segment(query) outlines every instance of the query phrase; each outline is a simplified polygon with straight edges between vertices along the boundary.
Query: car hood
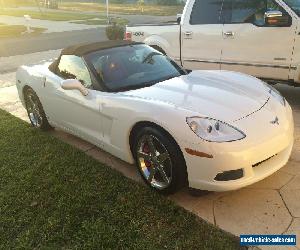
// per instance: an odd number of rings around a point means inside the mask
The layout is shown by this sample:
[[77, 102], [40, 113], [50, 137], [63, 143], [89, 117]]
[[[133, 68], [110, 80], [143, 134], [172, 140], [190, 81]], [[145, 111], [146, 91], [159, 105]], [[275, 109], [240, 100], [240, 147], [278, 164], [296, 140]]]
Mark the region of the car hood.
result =
[[265, 85], [259, 80], [253, 77], [238, 73], [226, 71], [193, 71], [192, 73], [161, 82], [150, 87], [130, 91], [123, 93], [128, 96], [161, 101], [174, 105], [176, 107], [185, 109], [196, 112], [200, 115], [224, 121], [234, 121], [247, 116], [259, 110], [268, 100], [269, 94]]

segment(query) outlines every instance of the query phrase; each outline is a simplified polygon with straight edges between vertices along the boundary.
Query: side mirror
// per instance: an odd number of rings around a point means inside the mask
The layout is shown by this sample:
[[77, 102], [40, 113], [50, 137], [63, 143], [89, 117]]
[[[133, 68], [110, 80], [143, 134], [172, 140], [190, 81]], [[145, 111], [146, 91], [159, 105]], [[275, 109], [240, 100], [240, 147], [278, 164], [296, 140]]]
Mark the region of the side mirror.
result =
[[182, 14], [177, 14], [177, 23], [180, 24], [181, 22]]
[[290, 19], [288, 15], [282, 15], [284, 14], [280, 11], [267, 11], [264, 16], [265, 18], [265, 24], [269, 26], [285, 27], [290, 25]]
[[83, 96], [87, 96], [89, 93], [88, 89], [83, 86], [79, 80], [75, 79], [66, 79], [68, 80], [63, 80], [61, 83], [61, 87], [65, 90], [76, 90], [80, 91]]

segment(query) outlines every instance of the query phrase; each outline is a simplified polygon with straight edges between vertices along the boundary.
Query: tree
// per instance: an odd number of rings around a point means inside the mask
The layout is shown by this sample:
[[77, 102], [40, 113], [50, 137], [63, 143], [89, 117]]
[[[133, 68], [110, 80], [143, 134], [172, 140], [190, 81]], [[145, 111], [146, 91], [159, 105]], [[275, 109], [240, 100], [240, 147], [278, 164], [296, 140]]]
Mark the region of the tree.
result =
[[35, 0], [36, 5], [38, 8], [40, 13], [43, 14], [41, 9], [40, 6], [40, 2], [37, 0]]
[[145, 1], [143, 0], [138, 0], [137, 5], [138, 3], [139, 9], [140, 7], [142, 14], [144, 11], [144, 7]]

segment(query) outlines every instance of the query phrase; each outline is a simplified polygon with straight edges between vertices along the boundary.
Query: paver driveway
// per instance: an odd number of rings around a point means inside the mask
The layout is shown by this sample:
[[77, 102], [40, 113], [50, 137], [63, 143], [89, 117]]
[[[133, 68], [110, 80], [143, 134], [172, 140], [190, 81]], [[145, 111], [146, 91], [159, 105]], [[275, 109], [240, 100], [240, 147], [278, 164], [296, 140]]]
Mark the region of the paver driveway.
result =
[[[294, 111], [295, 127], [295, 143], [291, 158], [287, 165], [269, 178], [241, 190], [222, 193], [211, 193], [198, 197], [192, 196], [185, 190], [169, 197], [175, 201], [175, 202], [204, 219], [235, 235], [246, 234], [296, 234], [300, 240], [300, 88], [297, 88], [281, 85], [276, 86], [288, 100], [292, 106]], [[135, 168], [102, 151], [94, 146], [73, 136], [57, 130], [50, 133], [77, 147], [98, 160], [122, 172], [124, 175], [137, 181], [141, 181], [139, 176]], [[0, 75], [0, 80], [3, 84], [0, 88], [0, 108], [4, 109], [21, 118], [28, 121], [26, 113], [19, 101], [15, 86], [13, 86], [13, 74], [7, 75]], [[298, 240], [298, 249], [300, 249], [300, 241]], [[277, 248], [280, 249], [288, 249], [286, 248]]]

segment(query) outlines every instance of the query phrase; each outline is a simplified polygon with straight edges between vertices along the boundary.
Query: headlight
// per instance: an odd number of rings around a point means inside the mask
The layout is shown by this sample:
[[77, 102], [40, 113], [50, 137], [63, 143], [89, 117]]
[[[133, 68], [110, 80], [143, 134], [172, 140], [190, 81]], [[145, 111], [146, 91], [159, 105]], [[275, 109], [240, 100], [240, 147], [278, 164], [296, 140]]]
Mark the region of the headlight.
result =
[[219, 121], [214, 119], [208, 118], [194, 117], [190, 117], [192, 118], [187, 118], [187, 122], [192, 131], [199, 137], [207, 141], [212, 142], [228, 142], [240, 140], [246, 137], [246, 136], [243, 132], [236, 128], [224, 122]]
[[266, 82], [265, 84], [268, 89], [268, 92], [277, 100], [284, 106], [286, 106], [286, 101], [284, 97], [283, 97], [279, 91], [272, 86], [267, 84]]

